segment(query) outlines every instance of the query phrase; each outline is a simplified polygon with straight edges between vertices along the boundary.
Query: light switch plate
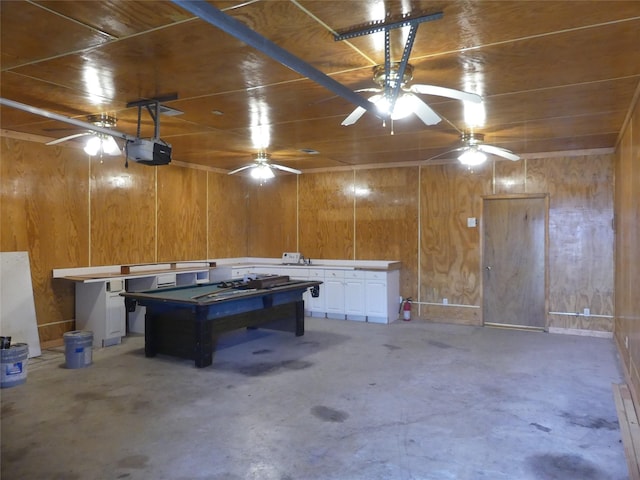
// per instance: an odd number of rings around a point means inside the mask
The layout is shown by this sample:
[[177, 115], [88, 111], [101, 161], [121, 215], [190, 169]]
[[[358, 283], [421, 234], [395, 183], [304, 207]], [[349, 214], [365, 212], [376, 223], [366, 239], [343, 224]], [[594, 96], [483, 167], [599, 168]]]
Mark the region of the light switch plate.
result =
[[467, 218], [467, 227], [472, 228], [478, 227], [477, 226], [477, 221], [476, 217], [471, 217]]

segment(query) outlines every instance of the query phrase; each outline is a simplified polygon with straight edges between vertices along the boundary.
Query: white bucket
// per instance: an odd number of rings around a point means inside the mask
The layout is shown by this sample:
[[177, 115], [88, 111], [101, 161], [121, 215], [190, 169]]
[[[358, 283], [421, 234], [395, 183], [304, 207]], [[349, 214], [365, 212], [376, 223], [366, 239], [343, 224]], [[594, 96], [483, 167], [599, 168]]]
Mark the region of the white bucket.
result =
[[11, 387], [25, 383], [27, 375], [28, 351], [28, 345], [25, 343], [17, 343], [6, 349], [0, 349], [1, 363], [1, 369], [0, 388], [6, 388]]
[[87, 367], [92, 364], [92, 355], [93, 333], [91, 332], [77, 330], [64, 333], [63, 335], [65, 346], [65, 353], [66, 367], [70, 369], [75, 369]]

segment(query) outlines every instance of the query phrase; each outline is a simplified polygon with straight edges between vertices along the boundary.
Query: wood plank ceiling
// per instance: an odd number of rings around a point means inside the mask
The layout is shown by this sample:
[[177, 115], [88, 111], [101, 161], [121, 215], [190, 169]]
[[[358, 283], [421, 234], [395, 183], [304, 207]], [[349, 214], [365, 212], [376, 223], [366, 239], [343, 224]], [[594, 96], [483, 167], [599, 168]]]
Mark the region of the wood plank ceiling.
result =
[[[341, 127], [341, 122], [356, 106], [169, 1], [10, 1], [0, 2], [1, 28], [1, 97], [85, 121], [88, 114], [107, 113], [118, 117], [117, 130], [136, 135], [137, 108], [126, 108], [128, 101], [177, 93], [178, 99], [164, 104], [185, 113], [176, 117], [162, 116], [160, 137], [173, 146], [173, 161], [229, 170], [246, 164], [261, 147], [256, 142], [256, 131], [268, 132], [268, 150], [274, 162], [303, 170], [365, 165], [420, 162], [459, 146], [460, 132], [465, 129], [461, 102], [426, 95], [421, 97], [445, 119], [438, 125], [426, 126], [414, 116], [394, 122], [394, 136], [378, 117], [368, 112], [355, 125]], [[333, 33], [392, 15], [443, 12], [443, 19], [420, 24], [410, 60], [414, 68], [413, 83], [429, 84], [475, 92], [484, 96], [487, 114], [485, 125], [476, 131], [486, 134], [486, 143], [507, 148], [520, 154], [614, 148], [640, 84], [640, 1], [473, 1], [265, 0], [261, 1], [215, 1], [209, 3], [352, 90], [373, 87], [372, 67], [384, 62], [384, 33], [378, 33], [346, 41], [334, 41]], [[80, 131], [76, 127], [5, 106], [1, 110], [1, 127], [6, 130], [54, 138]], [[407, 28], [391, 30], [392, 60], [400, 60]], [[153, 127], [150, 117], [144, 114], [142, 136], [152, 136]], [[303, 153], [304, 149], [316, 150], [317, 154]]]

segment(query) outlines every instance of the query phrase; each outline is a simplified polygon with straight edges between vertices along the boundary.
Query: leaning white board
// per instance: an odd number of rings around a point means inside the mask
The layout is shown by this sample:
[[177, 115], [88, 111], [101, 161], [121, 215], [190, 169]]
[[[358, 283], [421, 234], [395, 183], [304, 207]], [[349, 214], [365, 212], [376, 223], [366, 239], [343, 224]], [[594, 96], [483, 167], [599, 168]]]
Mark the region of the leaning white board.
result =
[[28, 252], [0, 252], [0, 336], [11, 336], [11, 344], [20, 343], [28, 343], [29, 357], [36, 357], [41, 355], [41, 351], [37, 325], [33, 292]]

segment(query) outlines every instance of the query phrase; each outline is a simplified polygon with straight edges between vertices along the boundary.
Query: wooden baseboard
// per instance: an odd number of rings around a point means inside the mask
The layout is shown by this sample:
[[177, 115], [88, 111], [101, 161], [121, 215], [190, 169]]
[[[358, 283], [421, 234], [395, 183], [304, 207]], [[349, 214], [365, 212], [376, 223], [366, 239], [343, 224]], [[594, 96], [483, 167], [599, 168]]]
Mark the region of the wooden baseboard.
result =
[[64, 339], [62, 338], [58, 338], [60, 339], [55, 339], [43, 342], [41, 342], [41, 349], [49, 349], [59, 347], [64, 345]]
[[638, 423], [638, 418], [630, 390], [626, 384], [613, 384], [613, 392], [617, 410], [621, 434], [623, 444], [628, 466], [630, 480], [640, 480], [640, 426]]
[[562, 334], [597, 337], [602, 338], [613, 338], [613, 333], [608, 331], [591, 330], [583, 329], [551, 327], [548, 328], [549, 333]]

